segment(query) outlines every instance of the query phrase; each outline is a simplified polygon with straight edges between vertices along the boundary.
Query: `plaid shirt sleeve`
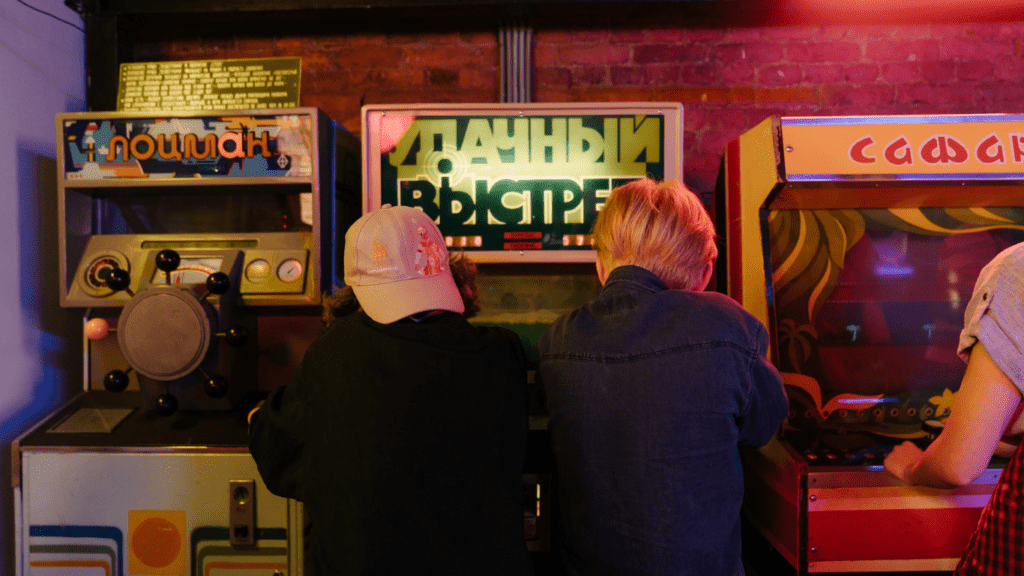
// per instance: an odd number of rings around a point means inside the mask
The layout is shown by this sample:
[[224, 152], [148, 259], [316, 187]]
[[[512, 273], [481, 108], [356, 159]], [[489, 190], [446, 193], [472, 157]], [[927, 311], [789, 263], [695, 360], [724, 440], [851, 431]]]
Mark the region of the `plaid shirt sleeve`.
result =
[[991, 499], [983, 510], [977, 527], [971, 538], [954, 574], [958, 576], [1007, 576], [1024, 574], [1024, 443], [1018, 449], [1002, 473]]

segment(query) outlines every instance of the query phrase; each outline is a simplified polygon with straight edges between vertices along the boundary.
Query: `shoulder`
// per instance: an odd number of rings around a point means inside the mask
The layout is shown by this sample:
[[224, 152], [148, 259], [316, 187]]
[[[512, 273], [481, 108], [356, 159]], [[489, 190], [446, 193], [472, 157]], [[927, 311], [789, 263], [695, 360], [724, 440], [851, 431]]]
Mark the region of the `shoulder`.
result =
[[762, 323], [731, 298], [719, 293], [664, 290], [659, 292], [638, 292], [628, 299], [618, 295], [608, 299], [601, 295], [591, 303], [557, 318], [540, 338], [540, 351], [542, 356], [571, 351], [619, 350], [648, 347], [687, 347], [700, 348], [712, 345], [728, 346], [754, 356], [767, 352], [768, 333]]
[[980, 273], [975, 286], [975, 292], [1002, 286], [1020, 285], [1024, 280], [1024, 243], [1019, 243], [1003, 250], [984, 266]]
[[1024, 298], [1024, 243], [1020, 243], [1003, 250], [982, 269], [975, 284], [974, 291], [965, 311], [965, 332], [974, 334], [982, 317], [987, 314], [995, 314], [1012, 319], [1021, 317]]
[[767, 333], [763, 323], [740, 305], [736, 300], [722, 293], [714, 292], [671, 291], [673, 297], [684, 303], [686, 307], [692, 310], [711, 325], [724, 324], [743, 326], [746, 331], [753, 333]]
[[353, 333], [368, 329], [366, 322], [368, 318], [363, 311], [359, 311], [350, 314], [334, 318], [323, 330], [311, 346], [323, 345], [321, 343], [350, 337]]
[[495, 339], [501, 342], [501, 349], [503, 353], [510, 353], [516, 364], [525, 368], [528, 364], [526, 348], [519, 334], [507, 328], [497, 327], [483, 327], [478, 329], [493, 333]]
[[965, 325], [962, 332], [958, 350], [966, 360], [970, 349], [976, 341], [981, 341], [995, 362], [1019, 389], [1024, 389], [1024, 368], [1022, 362], [1022, 351], [1024, 347], [1024, 242], [1010, 247], [999, 254], [983, 269], [965, 313]]
[[522, 343], [518, 334], [514, 331], [510, 329], [498, 326], [484, 325], [474, 325], [470, 324], [471, 329], [476, 339], [485, 342], [495, 342], [500, 343], [514, 347], [522, 348]]
[[710, 309], [716, 310], [726, 315], [738, 318], [743, 318], [756, 319], [739, 304], [736, 300], [722, 293], [710, 291], [695, 292], [691, 291], [673, 291], [677, 296], [688, 299], [698, 305], [704, 306]]

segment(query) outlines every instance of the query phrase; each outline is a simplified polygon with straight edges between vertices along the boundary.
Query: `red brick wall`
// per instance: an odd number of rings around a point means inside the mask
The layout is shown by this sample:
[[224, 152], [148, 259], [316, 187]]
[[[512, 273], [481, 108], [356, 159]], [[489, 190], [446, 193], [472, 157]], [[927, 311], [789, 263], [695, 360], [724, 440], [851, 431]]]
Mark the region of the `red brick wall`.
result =
[[[729, 16], [690, 16], [684, 11], [663, 15], [643, 11], [642, 4], [626, 12], [583, 4], [577, 13], [536, 14], [530, 19], [534, 32], [535, 102], [609, 101], [680, 101], [685, 106], [684, 179], [695, 190], [710, 199], [725, 144], [769, 115], [916, 114], [1022, 112], [1024, 97], [1024, 23], [845, 25], [820, 26], [807, 23], [729, 27]], [[266, 22], [266, 15], [249, 15], [234, 23], [163, 19], [158, 25], [144, 24], [123, 39], [135, 61], [294, 56], [302, 57], [302, 104], [319, 107], [358, 134], [360, 105], [370, 103], [492, 102], [499, 98], [498, 15], [447, 11], [394, 16], [378, 11], [292, 15]]]

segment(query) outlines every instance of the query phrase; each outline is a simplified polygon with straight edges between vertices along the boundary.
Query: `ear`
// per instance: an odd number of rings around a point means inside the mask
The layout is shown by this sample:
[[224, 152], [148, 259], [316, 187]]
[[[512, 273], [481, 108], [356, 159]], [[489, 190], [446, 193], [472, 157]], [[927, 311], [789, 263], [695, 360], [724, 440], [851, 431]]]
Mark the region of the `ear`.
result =
[[707, 263], [703, 271], [700, 279], [694, 286], [692, 290], [697, 292], [704, 291], [710, 283], [713, 271], [713, 263]]
[[607, 278], [607, 273], [604, 267], [604, 265], [600, 257], [597, 257], [595, 264], [599, 280], [602, 286], [604, 286]]

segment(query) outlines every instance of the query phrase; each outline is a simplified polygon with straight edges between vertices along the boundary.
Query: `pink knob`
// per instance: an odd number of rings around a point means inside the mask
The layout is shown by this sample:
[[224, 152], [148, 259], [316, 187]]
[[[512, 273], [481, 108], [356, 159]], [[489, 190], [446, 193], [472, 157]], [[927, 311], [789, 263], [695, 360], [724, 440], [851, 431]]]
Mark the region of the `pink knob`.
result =
[[84, 335], [90, 340], [94, 341], [103, 339], [107, 336], [109, 329], [109, 325], [106, 319], [100, 318], [93, 318], [84, 324]]

